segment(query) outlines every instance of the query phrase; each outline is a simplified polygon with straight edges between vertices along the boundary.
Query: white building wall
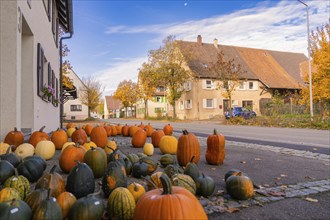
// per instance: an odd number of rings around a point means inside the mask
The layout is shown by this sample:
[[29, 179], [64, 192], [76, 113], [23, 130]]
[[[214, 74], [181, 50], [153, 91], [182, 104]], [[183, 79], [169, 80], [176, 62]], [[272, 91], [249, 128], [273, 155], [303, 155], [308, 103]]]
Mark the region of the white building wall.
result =
[[[44, 50], [44, 54], [51, 66], [55, 74], [55, 77], [59, 79], [59, 52], [52, 33], [52, 24], [47, 15], [43, 2], [39, 1], [16, 0], [6, 1], [0, 0], [0, 43], [1, 41], [0, 53], [0, 140], [2, 140], [6, 134], [15, 127], [19, 129], [26, 128], [31, 129], [31, 131], [37, 130], [44, 125], [46, 126], [45, 132], [49, 132], [59, 127], [59, 107], [52, 106], [52, 103], [46, 102], [37, 95], [37, 46], [39, 42]], [[31, 7], [28, 4], [30, 1]]]

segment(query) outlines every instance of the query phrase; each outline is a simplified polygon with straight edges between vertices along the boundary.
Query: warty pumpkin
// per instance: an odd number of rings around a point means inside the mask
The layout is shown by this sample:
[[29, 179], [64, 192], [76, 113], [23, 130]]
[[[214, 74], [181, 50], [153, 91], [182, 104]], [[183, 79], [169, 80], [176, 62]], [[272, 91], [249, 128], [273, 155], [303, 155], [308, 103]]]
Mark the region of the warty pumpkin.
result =
[[70, 145], [64, 149], [61, 153], [59, 159], [59, 163], [60, 167], [63, 172], [68, 173], [75, 165], [76, 167], [76, 161], [78, 161], [83, 162], [84, 154], [86, 153], [86, 149], [82, 146], [78, 145]]
[[207, 219], [207, 215], [206, 215], [204, 210], [200, 203], [195, 196], [183, 187], [173, 187], [169, 178], [165, 173], [160, 177], [163, 186], [163, 190], [155, 189], [145, 193], [139, 200], [136, 206], [133, 219], [135, 220], [146, 219], [151, 219], [155, 220], [160, 219], [165, 219], [169, 220], [174, 219]]
[[12, 188], [8, 187], [6, 187], [0, 190], [0, 203], [13, 200], [13, 199], [20, 200], [22, 199], [20, 195], [20, 194], [17, 189]]
[[32, 133], [29, 139], [29, 143], [33, 145], [35, 148], [36, 146], [40, 141], [45, 140], [50, 140], [50, 139], [47, 133], [43, 131], [45, 127], [44, 125], [43, 127], [41, 127], [39, 131], [36, 131]]
[[13, 131], [8, 132], [6, 136], [5, 135], [4, 143], [6, 143], [10, 145], [14, 145], [14, 146], [12, 150], [14, 151], [16, 148], [17, 147], [24, 142], [24, 134], [20, 131], [18, 131], [16, 127], [15, 127]]
[[183, 134], [181, 134], [178, 140], [177, 157], [178, 163], [182, 166], [186, 166], [187, 163], [191, 160], [192, 156], [195, 156], [193, 160], [193, 162], [197, 164], [199, 162], [200, 158], [200, 153], [201, 151], [199, 142], [196, 136], [192, 133], [188, 133], [188, 131], [187, 130], [183, 130]]
[[52, 132], [51, 139], [51, 140], [55, 145], [55, 147], [57, 150], [61, 150], [63, 146], [67, 141], [68, 143], [68, 136], [66, 132], [62, 129], [60, 129], [58, 128], [57, 130]]
[[128, 219], [132, 219], [134, 214], [135, 206], [136, 206], [134, 197], [133, 196], [129, 191], [129, 190], [123, 187], [119, 187], [112, 191], [108, 199], [107, 211], [110, 219], [123, 219], [121, 220]]
[[214, 129], [214, 133], [213, 134], [208, 136], [207, 141], [207, 148], [205, 156], [206, 161], [210, 164], [212, 165], [216, 165], [223, 164], [225, 157], [225, 138], [223, 135], [219, 134], [218, 134], [216, 129]]
[[16, 168], [15, 171], [15, 175], [14, 175], [10, 177], [4, 182], [3, 187], [7, 187], [16, 189], [19, 193], [22, 200], [26, 198], [30, 191], [30, 184], [27, 178], [21, 175], [18, 175]]
[[107, 134], [104, 128], [105, 127], [99, 126], [95, 127], [94, 127], [91, 133], [90, 137], [91, 141], [93, 141], [98, 147], [105, 148], [103, 147], [107, 146]]

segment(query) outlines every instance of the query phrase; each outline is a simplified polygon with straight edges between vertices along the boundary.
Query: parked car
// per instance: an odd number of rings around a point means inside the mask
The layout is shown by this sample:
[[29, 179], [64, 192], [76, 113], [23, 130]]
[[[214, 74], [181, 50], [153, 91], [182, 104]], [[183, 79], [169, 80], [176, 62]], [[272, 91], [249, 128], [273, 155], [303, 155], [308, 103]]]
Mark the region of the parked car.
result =
[[[251, 118], [256, 117], [256, 113], [252, 110], [246, 109], [248, 108], [240, 107], [233, 107], [232, 109], [232, 113], [231, 117], [242, 117], [246, 119], [247, 119]], [[225, 114], [226, 119], [229, 119], [230, 117], [230, 112], [228, 111], [226, 111]]]

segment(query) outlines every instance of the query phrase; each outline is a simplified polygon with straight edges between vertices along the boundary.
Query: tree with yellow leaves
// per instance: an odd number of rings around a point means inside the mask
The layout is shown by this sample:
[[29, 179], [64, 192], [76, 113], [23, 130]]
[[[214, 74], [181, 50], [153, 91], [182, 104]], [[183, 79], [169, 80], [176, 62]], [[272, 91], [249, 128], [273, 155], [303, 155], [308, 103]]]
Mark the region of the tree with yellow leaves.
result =
[[[330, 23], [330, 19], [328, 23], [322, 26], [316, 28], [316, 31], [312, 31], [310, 42], [311, 42], [310, 47], [311, 48], [312, 64], [313, 68], [312, 77], [313, 103], [319, 103], [320, 107], [320, 112], [321, 118], [324, 114], [325, 106], [330, 106]], [[302, 98], [301, 102], [308, 105], [309, 103], [309, 87], [302, 88]], [[307, 77], [304, 81], [308, 81]], [[325, 114], [329, 114], [328, 110]]]
[[114, 94], [114, 98], [118, 99], [122, 102], [121, 103], [125, 108], [125, 116], [127, 119], [127, 108], [130, 107], [132, 108], [133, 106], [137, 101], [139, 97], [137, 90], [137, 84], [135, 83], [131, 80], [122, 80], [124, 81], [120, 82]]

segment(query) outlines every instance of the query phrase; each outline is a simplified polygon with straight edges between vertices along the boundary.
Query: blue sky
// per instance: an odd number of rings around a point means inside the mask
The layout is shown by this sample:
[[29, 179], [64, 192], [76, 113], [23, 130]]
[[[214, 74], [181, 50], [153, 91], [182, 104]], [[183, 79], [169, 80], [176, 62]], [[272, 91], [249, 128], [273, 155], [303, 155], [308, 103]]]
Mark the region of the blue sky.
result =
[[[218, 38], [219, 44], [295, 52], [307, 54], [306, 21], [306, 8], [296, 0], [284, 1], [221, 0], [213, 1], [151, 1], [73, 0], [74, 35], [72, 39], [65, 41], [68, 45], [70, 50], [69, 59], [74, 71], [82, 78], [91, 75], [95, 77], [105, 86], [104, 95], [110, 95], [116, 90], [118, 83], [125, 79], [137, 80], [138, 69], [147, 59], [148, 51], [160, 47], [164, 38], [169, 35], [175, 35], [178, 40], [196, 41], [197, 35], [202, 35], [203, 42], [212, 43], [214, 38]], [[310, 26], [312, 30], [328, 21], [330, 10], [329, 1], [305, 0], [310, 6]]]

